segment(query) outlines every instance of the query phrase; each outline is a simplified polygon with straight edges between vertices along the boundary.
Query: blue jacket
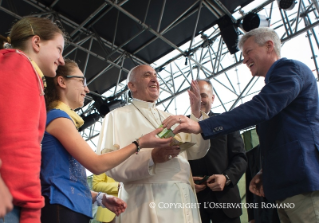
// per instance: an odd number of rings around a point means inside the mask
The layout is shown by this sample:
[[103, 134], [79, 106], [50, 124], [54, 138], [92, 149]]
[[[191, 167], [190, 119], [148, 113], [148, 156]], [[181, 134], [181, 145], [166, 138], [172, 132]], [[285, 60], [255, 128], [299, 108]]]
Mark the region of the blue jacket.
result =
[[319, 115], [318, 92], [316, 79], [309, 68], [304, 64], [298, 61], [282, 58], [274, 63], [266, 74], [265, 81], [266, 85], [262, 89], [252, 100], [241, 105], [229, 112], [199, 122], [202, 130], [202, 135], [204, 139], [242, 129], [249, 126], [256, 125], [257, 132], [259, 136], [260, 143], [263, 159], [262, 163], [263, 171], [263, 183], [265, 195], [269, 200], [279, 200], [302, 193], [319, 190]]

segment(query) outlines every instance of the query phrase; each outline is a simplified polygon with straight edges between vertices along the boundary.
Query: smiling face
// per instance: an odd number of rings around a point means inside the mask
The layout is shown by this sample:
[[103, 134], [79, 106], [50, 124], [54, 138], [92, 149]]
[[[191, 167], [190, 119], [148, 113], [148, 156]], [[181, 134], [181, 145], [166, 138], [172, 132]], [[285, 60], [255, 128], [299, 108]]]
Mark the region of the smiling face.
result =
[[80, 69], [78, 67], [74, 67], [69, 75], [72, 76], [83, 76], [83, 78], [77, 77], [73, 77], [67, 78], [60, 76], [57, 78], [63, 78], [65, 83], [65, 97], [70, 108], [74, 109], [82, 107], [84, 104], [85, 97], [88, 92], [89, 94], [89, 90], [87, 86], [84, 86], [84, 76]]
[[134, 98], [149, 102], [154, 102], [158, 99], [159, 95], [159, 84], [157, 78], [157, 74], [155, 70], [151, 67], [147, 65], [141, 65], [133, 69], [131, 80], [128, 84], [129, 89], [132, 93], [132, 95]]
[[56, 71], [59, 65], [64, 65], [64, 60], [62, 54], [64, 46], [64, 39], [62, 35], [58, 33], [57, 33], [55, 37], [51, 40], [45, 41], [40, 40], [38, 43], [39, 45], [38, 54], [37, 52], [36, 58], [34, 58], [37, 64], [45, 76], [52, 77], [56, 76]]
[[215, 96], [213, 93], [211, 86], [205, 81], [198, 81], [200, 91], [201, 101], [201, 111], [208, 113], [211, 109], [211, 107], [214, 101]]
[[263, 45], [258, 45], [255, 41], [255, 37], [251, 36], [253, 37], [248, 38], [243, 45], [242, 51], [243, 53], [244, 59], [243, 63], [247, 65], [251, 72], [252, 76], [263, 76], [265, 77], [270, 67], [275, 60], [273, 52], [273, 43], [272, 41], [268, 41]]

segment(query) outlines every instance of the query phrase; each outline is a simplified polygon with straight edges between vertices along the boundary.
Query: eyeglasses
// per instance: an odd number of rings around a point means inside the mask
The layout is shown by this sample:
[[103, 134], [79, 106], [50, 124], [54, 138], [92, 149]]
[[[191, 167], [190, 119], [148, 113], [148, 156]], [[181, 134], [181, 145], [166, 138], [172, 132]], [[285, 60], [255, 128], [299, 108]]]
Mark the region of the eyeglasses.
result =
[[78, 76], [72, 75], [68, 75], [64, 77], [69, 78], [82, 78], [83, 80], [83, 84], [85, 88], [87, 86], [86, 79], [84, 76]]

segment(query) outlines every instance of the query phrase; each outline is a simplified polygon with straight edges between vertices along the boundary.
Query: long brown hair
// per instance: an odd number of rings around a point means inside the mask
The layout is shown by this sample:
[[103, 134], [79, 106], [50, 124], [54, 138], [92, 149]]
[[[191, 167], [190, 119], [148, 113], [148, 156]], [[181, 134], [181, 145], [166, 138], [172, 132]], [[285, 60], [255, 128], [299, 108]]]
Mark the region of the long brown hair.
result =
[[[43, 18], [33, 17], [23, 17], [23, 18], [13, 25], [10, 31], [9, 37], [10, 41], [9, 43], [13, 46], [12, 47], [17, 49], [24, 50], [26, 47], [25, 43], [26, 41], [27, 40], [33, 36], [38, 35], [41, 39], [45, 41], [54, 39], [57, 33], [61, 34], [65, 39], [65, 36], [61, 29], [54, 23], [51, 20]], [[5, 38], [1, 38], [3, 42], [4, 41], [7, 41], [8, 38], [3, 37]], [[0, 49], [3, 48], [3, 44], [1, 44]]]
[[58, 67], [55, 77], [46, 77], [47, 86], [44, 92], [45, 92], [45, 99], [47, 112], [53, 108], [51, 106], [52, 102], [60, 99], [59, 90], [59, 88], [57, 82], [57, 77], [60, 76], [66, 77], [67, 75], [71, 75], [71, 74], [74, 69], [74, 68], [78, 68], [78, 64], [74, 61], [69, 59], [65, 59], [65, 65], [61, 66]]

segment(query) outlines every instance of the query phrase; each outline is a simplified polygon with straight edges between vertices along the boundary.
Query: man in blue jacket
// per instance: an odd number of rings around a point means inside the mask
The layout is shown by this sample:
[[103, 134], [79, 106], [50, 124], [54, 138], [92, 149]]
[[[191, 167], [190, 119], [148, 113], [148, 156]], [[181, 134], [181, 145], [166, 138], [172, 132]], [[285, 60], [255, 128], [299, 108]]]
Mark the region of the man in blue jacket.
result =
[[263, 159], [262, 164], [262, 170], [250, 181], [250, 190], [255, 194], [277, 202], [279, 217], [282, 222], [319, 222], [319, 108], [317, 82], [311, 70], [304, 64], [298, 61], [280, 58], [280, 40], [276, 32], [268, 28], [257, 28], [245, 34], [238, 42], [238, 46], [243, 53], [244, 59], [243, 63], [247, 65], [253, 76], [265, 76], [265, 85], [253, 99], [228, 112], [210, 118], [197, 123], [183, 116], [171, 116], [162, 123], [169, 128], [176, 123], [181, 123], [175, 128], [174, 133], [181, 132], [197, 133], [201, 132], [204, 139], [232, 132], [255, 124], [258, 132]]

